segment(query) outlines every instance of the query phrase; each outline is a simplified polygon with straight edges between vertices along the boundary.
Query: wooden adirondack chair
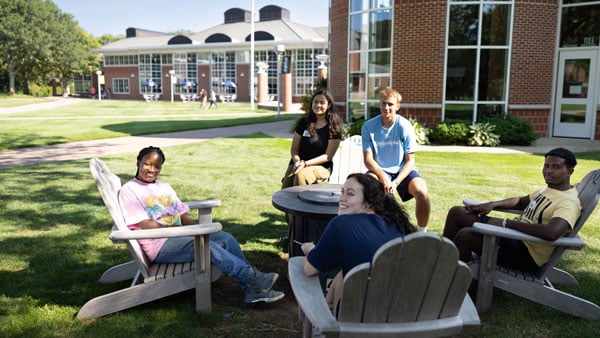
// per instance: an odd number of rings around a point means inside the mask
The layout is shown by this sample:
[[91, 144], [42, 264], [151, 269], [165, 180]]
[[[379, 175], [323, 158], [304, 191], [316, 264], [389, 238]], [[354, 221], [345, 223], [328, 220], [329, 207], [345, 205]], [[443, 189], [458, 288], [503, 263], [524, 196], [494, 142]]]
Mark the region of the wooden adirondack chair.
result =
[[[103, 274], [100, 282], [111, 283], [133, 278], [132, 284], [128, 287], [90, 300], [77, 312], [77, 317], [82, 319], [98, 317], [123, 310], [187, 290], [196, 288], [196, 310], [200, 312], [211, 312], [212, 308], [211, 295], [211, 281], [216, 279], [221, 273], [219, 269], [213, 268], [214, 273], [211, 272], [209, 235], [221, 230], [221, 223], [207, 223], [188, 226], [132, 231], [127, 228], [118, 203], [118, 192], [121, 187], [120, 179], [110, 171], [103, 161], [93, 157], [90, 161], [90, 168], [102, 198], [112, 217], [116, 227], [108, 237], [115, 242], [126, 243], [135, 261], [115, 266]], [[195, 262], [182, 264], [151, 264], [146, 257], [136, 239], [175, 237], [195, 236]], [[220, 201], [209, 201], [190, 204], [201, 208], [199, 215], [200, 222], [211, 219], [211, 212], [212, 206], [220, 205]], [[140, 274], [143, 278], [140, 284], [137, 279]]]
[[576, 279], [568, 273], [555, 267], [566, 249], [579, 250], [586, 245], [577, 234], [595, 208], [600, 197], [600, 170], [594, 170], [586, 175], [580, 183], [576, 186], [582, 206], [581, 214], [572, 231], [563, 237], [552, 242], [556, 247], [549, 261], [535, 273], [529, 273], [496, 265], [498, 246], [498, 237], [502, 237], [537, 242], [549, 242], [544, 240], [512, 229], [508, 229], [481, 223], [475, 223], [473, 228], [484, 235], [483, 248], [480, 261], [470, 265], [473, 274], [478, 281], [478, 287], [476, 299], [476, 306], [479, 311], [485, 311], [491, 306], [494, 287], [507, 291], [530, 300], [550, 307], [577, 317], [595, 320], [600, 320], [600, 307], [593, 303], [562, 291], [555, 289], [553, 284], [577, 285]]
[[414, 233], [405, 237], [392, 240], [382, 246], [373, 257], [373, 263], [364, 263], [355, 267], [345, 276], [342, 298], [337, 320], [333, 315], [326, 302], [317, 276], [308, 277], [304, 274], [302, 265], [303, 257], [299, 256], [291, 258], [289, 262], [289, 277], [291, 286], [299, 306], [300, 318], [304, 317], [304, 337], [310, 337], [315, 326], [323, 335], [338, 335], [344, 337], [435, 337], [459, 333], [465, 327], [479, 326], [480, 322], [476, 309], [467, 292], [472, 279], [471, 273], [466, 265], [458, 260], [458, 251], [452, 242], [447, 239], [431, 233]]
[[360, 135], [354, 135], [342, 141], [337, 151], [332, 160], [333, 164], [332, 172], [329, 178], [328, 182], [332, 184], [343, 184], [349, 174], [359, 172], [363, 173], [367, 171], [366, 167], [363, 160], [362, 139]]

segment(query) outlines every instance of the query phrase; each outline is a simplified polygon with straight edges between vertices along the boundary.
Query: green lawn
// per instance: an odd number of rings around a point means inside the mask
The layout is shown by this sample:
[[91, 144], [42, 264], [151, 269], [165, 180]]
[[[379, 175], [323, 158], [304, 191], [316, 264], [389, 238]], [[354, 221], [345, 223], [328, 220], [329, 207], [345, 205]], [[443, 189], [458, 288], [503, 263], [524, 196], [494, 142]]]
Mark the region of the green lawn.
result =
[[[286, 292], [285, 300], [268, 305], [248, 306], [243, 304], [243, 294], [231, 278], [223, 277], [213, 284], [213, 314], [207, 315], [195, 314], [194, 293], [190, 291], [102, 318], [82, 321], [74, 318], [79, 308], [89, 299], [128, 286], [127, 282], [114, 285], [99, 285], [96, 280], [108, 267], [130, 260], [130, 255], [124, 247], [112, 244], [107, 237], [112, 223], [89, 172], [87, 159], [2, 170], [0, 184], [0, 290], [0, 337], [125, 337], [136, 336], [157, 337], [247, 337], [254, 336], [301, 337], [301, 327], [286, 276], [286, 254], [280, 239], [288, 233], [284, 215], [271, 205], [271, 196], [278, 188], [289, 157], [290, 141], [253, 133], [242, 137], [215, 139], [199, 143], [164, 148], [167, 159], [161, 177], [171, 183], [183, 199], [219, 198], [224, 204], [215, 210], [214, 219], [239, 239], [249, 260], [260, 269], [279, 272], [281, 276], [275, 288]], [[524, 195], [543, 183], [541, 172], [543, 156], [528, 154], [490, 154], [421, 152], [416, 156], [420, 171], [428, 182], [432, 204], [431, 232], [441, 233], [447, 210], [465, 198], [485, 200]], [[600, 329], [600, 323], [575, 318], [500, 291], [495, 290], [493, 307], [481, 316], [483, 325], [471, 336], [502, 337], [593, 337]], [[581, 285], [562, 289], [600, 305], [600, 211], [596, 210], [580, 233], [588, 246], [579, 252], [567, 252], [559, 266], [572, 273]], [[124, 182], [135, 173], [135, 152], [102, 158]], [[580, 180], [587, 172], [600, 167], [600, 152], [579, 154], [573, 182]], [[65, 122], [48, 119], [41, 122], [52, 129]], [[95, 104], [80, 109], [86, 117], [95, 113]], [[412, 218], [414, 214], [414, 201], [404, 204]], [[78, 128], [85, 123], [73, 118]]]
[[[179, 131], [268, 122], [273, 122], [277, 113], [272, 110], [259, 109], [251, 110], [249, 103], [237, 103], [219, 104], [217, 109], [201, 110], [200, 103], [127, 101], [123, 100], [84, 100], [79, 103], [50, 109], [8, 114], [0, 114], [0, 150], [36, 146], [41, 146], [60, 143], [174, 131]], [[281, 114], [280, 119], [296, 119], [299, 114]], [[0, 106], [3, 101], [13, 99], [0, 99]], [[30, 104], [30, 99], [23, 99]]]

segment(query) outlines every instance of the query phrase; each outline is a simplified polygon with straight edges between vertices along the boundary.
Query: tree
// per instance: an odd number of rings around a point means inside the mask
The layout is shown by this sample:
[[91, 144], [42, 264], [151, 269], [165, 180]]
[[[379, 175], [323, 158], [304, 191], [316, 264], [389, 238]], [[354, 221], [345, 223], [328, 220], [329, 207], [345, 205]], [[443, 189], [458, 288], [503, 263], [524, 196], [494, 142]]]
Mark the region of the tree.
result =
[[0, 0], [0, 65], [4, 66], [7, 72], [9, 80], [9, 92], [13, 95], [16, 91], [16, 80], [18, 76], [26, 94], [29, 80], [45, 85], [50, 77], [56, 77], [60, 78], [64, 88], [77, 72], [91, 71], [91, 64], [98, 65], [98, 58], [89, 50], [99, 46], [98, 42], [82, 30], [69, 14], [62, 13], [52, 1], [42, 0]]

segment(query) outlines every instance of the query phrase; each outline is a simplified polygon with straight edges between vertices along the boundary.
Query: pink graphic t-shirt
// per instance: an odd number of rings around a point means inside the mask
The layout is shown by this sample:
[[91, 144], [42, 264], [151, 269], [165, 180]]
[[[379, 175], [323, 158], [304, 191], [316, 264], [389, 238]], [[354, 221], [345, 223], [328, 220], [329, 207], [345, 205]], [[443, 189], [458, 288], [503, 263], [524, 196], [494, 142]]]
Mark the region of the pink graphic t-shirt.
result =
[[[119, 194], [119, 202], [124, 218], [125, 223], [131, 230], [138, 230], [142, 229], [136, 224], [144, 220], [153, 220], [165, 226], [180, 226], [181, 222], [180, 215], [190, 211], [189, 207], [178, 198], [174, 190], [168, 183], [164, 183], [157, 180], [153, 183], [147, 183], [134, 178], [121, 187]], [[150, 261], [155, 259], [166, 238], [149, 239], [137, 240]]]

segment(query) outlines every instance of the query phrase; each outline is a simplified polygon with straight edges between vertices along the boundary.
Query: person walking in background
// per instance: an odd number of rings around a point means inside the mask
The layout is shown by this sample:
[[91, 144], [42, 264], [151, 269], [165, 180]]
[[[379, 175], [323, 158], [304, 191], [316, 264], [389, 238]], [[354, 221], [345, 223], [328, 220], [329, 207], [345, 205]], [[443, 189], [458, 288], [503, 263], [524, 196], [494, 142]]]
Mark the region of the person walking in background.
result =
[[201, 102], [201, 109], [208, 109], [208, 104], [207, 106], [208, 99], [208, 95], [207, 91], [203, 88], [202, 88], [199, 93]]
[[286, 171], [282, 180], [282, 188], [299, 185], [313, 184], [329, 178], [333, 166], [332, 159], [338, 149], [341, 139], [341, 123], [339, 115], [334, 112], [333, 105], [333, 99], [329, 91], [323, 89], [316, 92], [312, 95], [310, 108], [306, 115], [299, 120], [292, 138], [291, 157]]
[[[147, 147], [140, 151], [137, 158], [137, 171], [135, 177], [125, 184], [120, 190], [118, 196], [124, 219], [129, 228], [133, 230], [139, 230], [175, 226], [193, 225], [197, 223], [188, 215], [189, 207], [178, 198], [170, 184], [157, 180], [165, 161], [165, 156], [162, 150], [156, 147]], [[221, 231], [210, 235], [210, 247], [211, 263], [219, 267], [225, 274], [236, 279], [245, 294], [245, 303], [273, 302], [284, 298], [284, 293], [271, 289], [279, 277], [278, 273], [264, 273], [251, 266], [244, 256], [237, 239], [225, 231]], [[195, 261], [194, 248], [194, 237], [179, 237], [137, 240], [150, 262], [157, 263], [180, 263], [191, 262]]]
[[212, 89], [211, 91], [210, 100], [210, 104], [209, 108], [212, 108], [213, 104], [216, 110], [217, 107], [218, 109], [216, 99], [216, 95], [214, 91]]
[[370, 119], [363, 124], [361, 132], [364, 158], [364, 162], [369, 174], [375, 176], [384, 186], [386, 192], [393, 195], [396, 190], [403, 202], [415, 198], [415, 209], [417, 224], [420, 231], [426, 231], [430, 215], [430, 201], [426, 183], [418, 173], [415, 162], [415, 153], [417, 145], [414, 129], [409, 121], [398, 114], [402, 97], [398, 91], [389, 88], [380, 91], [380, 115]]

